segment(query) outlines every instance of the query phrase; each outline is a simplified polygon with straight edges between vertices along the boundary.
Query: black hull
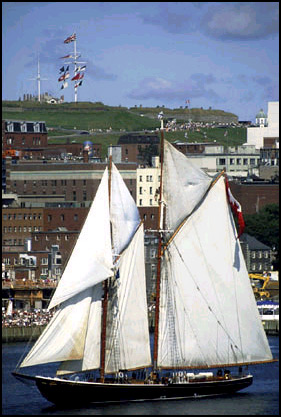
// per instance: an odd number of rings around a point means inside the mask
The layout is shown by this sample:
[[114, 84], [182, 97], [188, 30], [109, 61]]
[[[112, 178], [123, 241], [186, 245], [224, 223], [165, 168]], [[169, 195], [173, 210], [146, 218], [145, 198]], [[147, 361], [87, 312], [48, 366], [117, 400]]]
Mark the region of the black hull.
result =
[[60, 406], [83, 405], [91, 403], [101, 403], [127, 401], [159, 400], [168, 399], [195, 398], [195, 397], [231, 394], [247, 387], [252, 384], [253, 377], [250, 375], [243, 377], [228, 379], [199, 382], [193, 382], [173, 384], [166, 385], [162, 384], [132, 384], [102, 383], [75, 381], [63, 380], [55, 378], [34, 377], [36, 384], [42, 395], [49, 401]]

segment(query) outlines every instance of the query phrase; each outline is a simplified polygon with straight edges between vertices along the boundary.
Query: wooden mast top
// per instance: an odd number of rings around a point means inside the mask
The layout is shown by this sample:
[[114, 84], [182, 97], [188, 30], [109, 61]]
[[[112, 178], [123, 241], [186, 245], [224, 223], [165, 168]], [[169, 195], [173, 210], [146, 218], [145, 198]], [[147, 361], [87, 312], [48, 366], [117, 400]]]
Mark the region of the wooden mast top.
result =
[[157, 368], [158, 354], [158, 348], [159, 326], [159, 316], [160, 294], [161, 270], [162, 243], [161, 228], [161, 224], [163, 217], [163, 212], [162, 191], [163, 183], [162, 179], [163, 177], [163, 170], [164, 148], [164, 134], [163, 119], [161, 119], [161, 131], [160, 154], [160, 158], [161, 162], [160, 167], [160, 186], [159, 195], [158, 218], [158, 256], [157, 267], [156, 290], [156, 294], [155, 317], [154, 342], [153, 363], [153, 368], [155, 372]]

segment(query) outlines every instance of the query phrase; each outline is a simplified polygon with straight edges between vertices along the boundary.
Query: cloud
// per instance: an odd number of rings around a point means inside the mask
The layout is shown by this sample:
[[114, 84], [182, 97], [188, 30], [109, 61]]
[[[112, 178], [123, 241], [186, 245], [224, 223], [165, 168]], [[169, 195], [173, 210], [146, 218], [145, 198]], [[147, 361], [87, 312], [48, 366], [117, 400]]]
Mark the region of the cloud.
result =
[[144, 78], [136, 89], [132, 90], [128, 95], [129, 98], [143, 100], [148, 100], [152, 99], [157, 100], [162, 100], [172, 102], [185, 101], [186, 99], [199, 98], [204, 98], [214, 102], [220, 101], [221, 103], [222, 100], [215, 90], [207, 88], [206, 84], [213, 82], [215, 82], [215, 78], [211, 75], [197, 74], [193, 74], [190, 79], [180, 83], [175, 83], [162, 78], [152, 77]]
[[165, 2], [159, 4], [158, 8], [148, 15], [139, 14], [145, 24], [150, 24], [157, 25], [167, 32], [177, 34], [187, 34], [191, 32], [200, 32], [209, 37], [223, 41], [250, 40], [265, 38], [279, 34], [279, 6], [278, 2], [195, 2]]
[[202, 30], [210, 37], [222, 40], [251, 40], [265, 38], [279, 33], [279, 8], [277, 2], [230, 2], [228, 3], [222, 3], [218, 5], [210, 6], [207, 13], [202, 17]]

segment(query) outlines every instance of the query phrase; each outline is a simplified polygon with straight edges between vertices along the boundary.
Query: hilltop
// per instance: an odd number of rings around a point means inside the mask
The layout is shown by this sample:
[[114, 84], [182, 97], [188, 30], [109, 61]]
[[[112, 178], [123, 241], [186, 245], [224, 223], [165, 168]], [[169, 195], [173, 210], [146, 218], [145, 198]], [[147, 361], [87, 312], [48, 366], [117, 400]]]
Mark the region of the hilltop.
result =
[[[153, 131], [159, 128], [158, 113], [163, 112], [165, 121], [176, 119], [178, 124], [190, 121], [195, 122], [223, 124], [225, 127], [200, 127], [188, 132], [188, 141], [211, 142], [215, 141], [223, 145], [235, 146], [240, 145], [246, 141], [246, 128], [234, 126], [239, 120], [236, 115], [219, 110], [208, 109], [208, 110], [194, 108], [190, 109], [184, 108], [171, 109], [158, 106], [154, 108], [142, 107], [133, 107], [129, 108], [120, 106], [116, 107], [106, 105], [100, 102], [88, 102], [52, 104], [24, 101], [2, 101], [2, 119], [40, 121], [45, 121], [48, 132], [49, 143], [63, 143], [69, 138], [74, 141], [79, 142], [85, 141], [86, 138], [97, 143], [102, 143], [103, 147], [102, 156], [106, 155], [108, 145], [117, 143], [120, 136], [127, 132], [134, 132]], [[186, 130], [178, 130], [165, 132], [165, 137], [171, 141], [178, 140], [183, 141], [187, 140], [185, 136]], [[79, 130], [91, 132], [91, 136], [80, 135]], [[226, 129], [225, 125], [233, 124], [227, 128], [228, 132], [226, 138], [224, 134]]]

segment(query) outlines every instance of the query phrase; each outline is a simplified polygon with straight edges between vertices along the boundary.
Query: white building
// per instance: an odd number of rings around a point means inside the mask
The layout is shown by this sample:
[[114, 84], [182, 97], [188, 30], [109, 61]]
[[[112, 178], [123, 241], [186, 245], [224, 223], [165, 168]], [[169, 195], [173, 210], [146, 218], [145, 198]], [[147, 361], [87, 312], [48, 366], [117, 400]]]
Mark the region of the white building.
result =
[[256, 149], [260, 149], [264, 147], [265, 143], [265, 139], [275, 139], [277, 145], [279, 148], [279, 102], [268, 102], [268, 115], [266, 121], [266, 115], [262, 112], [257, 114], [256, 120], [259, 125], [258, 127], [251, 127], [247, 128], [247, 145], [255, 145]]
[[158, 195], [160, 184], [160, 169], [159, 158], [160, 157], [156, 156], [152, 158], [152, 167], [137, 168], [136, 196], [137, 206], [142, 207], [153, 207], [158, 206]]
[[[254, 145], [244, 145], [236, 147], [225, 147], [221, 145], [207, 145], [201, 153], [186, 153], [186, 156], [194, 165], [203, 170], [212, 176], [225, 169], [227, 176], [246, 177], [253, 174], [258, 175], [259, 171], [258, 170], [260, 159], [260, 151], [256, 149]], [[178, 146], [182, 145], [178, 142]]]

